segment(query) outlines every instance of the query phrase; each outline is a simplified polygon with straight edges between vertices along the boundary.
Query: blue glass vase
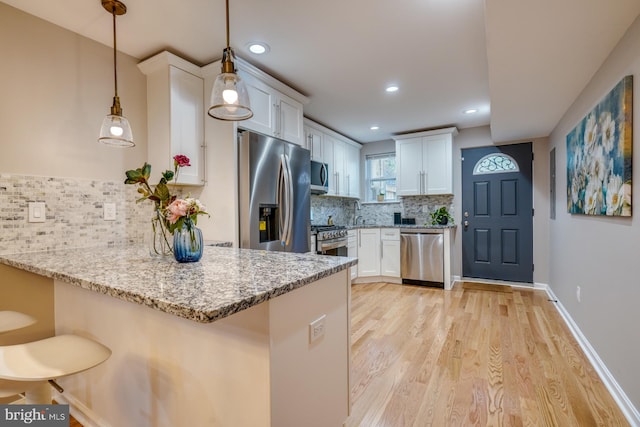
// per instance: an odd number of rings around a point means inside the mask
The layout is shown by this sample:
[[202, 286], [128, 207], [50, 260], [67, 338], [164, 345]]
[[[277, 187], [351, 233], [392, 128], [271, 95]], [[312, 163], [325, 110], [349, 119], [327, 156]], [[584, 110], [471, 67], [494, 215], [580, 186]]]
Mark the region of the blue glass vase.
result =
[[201, 259], [203, 250], [203, 238], [201, 230], [193, 224], [192, 219], [186, 218], [181, 228], [175, 230], [174, 233], [173, 251], [176, 261], [183, 263], [190, 262], [196, 262]]

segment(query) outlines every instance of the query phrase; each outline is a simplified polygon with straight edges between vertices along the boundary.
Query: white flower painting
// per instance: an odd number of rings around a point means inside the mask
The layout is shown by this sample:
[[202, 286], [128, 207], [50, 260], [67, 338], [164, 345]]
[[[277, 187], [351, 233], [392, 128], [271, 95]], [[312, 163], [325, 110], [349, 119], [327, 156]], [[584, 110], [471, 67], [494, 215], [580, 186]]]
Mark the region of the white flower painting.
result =
[[616, 86], [593, 110], [589, 112], [567, 136], [567, 204], [569, 213], [592, 215], [623, 216], [631, 216], [632, 145], [632, 76], [626, 76]]

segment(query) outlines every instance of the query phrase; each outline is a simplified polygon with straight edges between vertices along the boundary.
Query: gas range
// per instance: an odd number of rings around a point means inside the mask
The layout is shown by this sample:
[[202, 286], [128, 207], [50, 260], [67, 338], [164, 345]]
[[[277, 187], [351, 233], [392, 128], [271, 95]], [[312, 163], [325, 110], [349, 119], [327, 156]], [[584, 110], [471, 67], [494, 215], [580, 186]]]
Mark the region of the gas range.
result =
[[311, 230], [316, 232], [316, 237], [317, 241], [329, 240], [344, 237], [348, 234], [346, 226], [331, 225], [312, 225]]
[[330, 255], [347, 256], [347, 251], [348, 238], [347, 236], [348, 232], [345, 226], [327, 225], [312, 225], [311, 229], [316, 233], [316, 251], [321, 254]]

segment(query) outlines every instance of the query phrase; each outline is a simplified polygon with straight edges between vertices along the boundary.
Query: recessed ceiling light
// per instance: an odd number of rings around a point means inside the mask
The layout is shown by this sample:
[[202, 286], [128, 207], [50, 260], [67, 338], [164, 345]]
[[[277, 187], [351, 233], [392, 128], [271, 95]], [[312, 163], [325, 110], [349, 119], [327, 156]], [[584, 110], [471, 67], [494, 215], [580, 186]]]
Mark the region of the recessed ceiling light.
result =
[[370, 129], [373, 130], [378, 130], [379, 128], [379, 126], [375, 125], [373, 126], [371, 126]]
[[464, 114], [473, 114], [477, 112], [479, 110], [472, 108], [470, 109], [464, 110]]
[[247, 44], [247, 49], [248, 47], [249, 51], [255, 54], [260, 55], [269, 52], [269, 47], [266, 43], [260, 42], [250, 42], [252, 43]]
[[389, 93], [398, 91], [399, 87], [396, 85], [390, 85], [385, 89], [387, 93], [388, 91]]

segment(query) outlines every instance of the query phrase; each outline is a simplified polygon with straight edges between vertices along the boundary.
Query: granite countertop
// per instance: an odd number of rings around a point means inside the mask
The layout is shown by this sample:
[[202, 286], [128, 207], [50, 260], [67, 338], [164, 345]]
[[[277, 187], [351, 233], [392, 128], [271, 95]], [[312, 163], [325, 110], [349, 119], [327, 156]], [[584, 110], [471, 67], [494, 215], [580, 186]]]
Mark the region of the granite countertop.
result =
[[454, 224], [442, 225], [438, 225], [410, 224], [405, 224], [385, 225], [375, 224], [360, 224], [356, 225], [345, 226], [348, 229], [352, 229], [375, 228], [389, 228], [412, 229], [452, 229], [458, 226]]
[[125, 247], [90, 248], [16, 254], [0, 255], [0, 263], [44, 276], [65, 281], [73, 285], [202, 323], [212, 322], [271, 299], [357, 264], [356, 258], [275, 252], [224, 247], [204, 246], [202, 259], [195, 263], [178, 263], [171, 257], [151, 257], [145, 246], [129, 246]]

